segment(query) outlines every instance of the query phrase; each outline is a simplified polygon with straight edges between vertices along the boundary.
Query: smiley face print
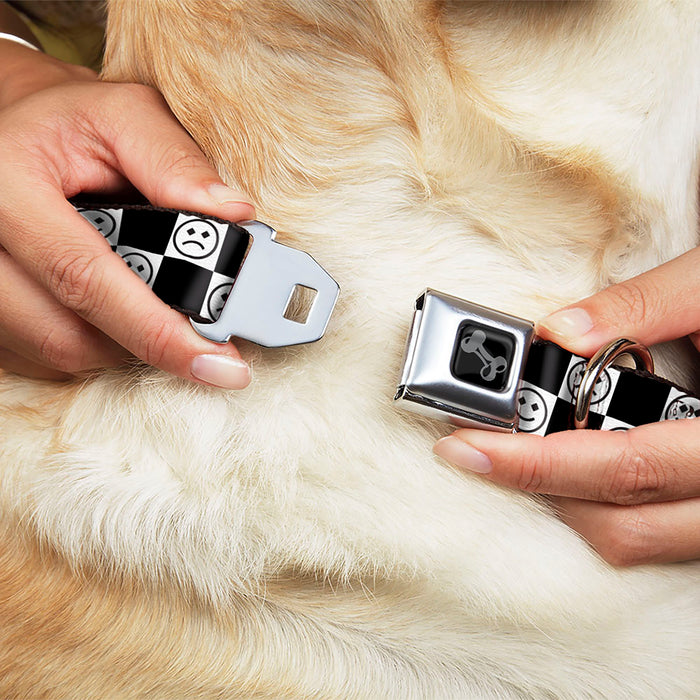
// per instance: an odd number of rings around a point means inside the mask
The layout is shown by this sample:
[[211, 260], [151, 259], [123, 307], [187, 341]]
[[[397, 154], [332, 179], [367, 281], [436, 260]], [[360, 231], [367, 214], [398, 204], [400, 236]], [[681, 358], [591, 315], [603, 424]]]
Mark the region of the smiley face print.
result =
[[545, 401], [541, 394], [535, 390], [530, 388], [524, 387], [519, 390], [517, 398], [517, 411], [519, 419], [518, 430], [522, 432], [534, 432], [540, 429], [544, 424], [548, 415], [548, 409]]
[[209, 257], [217, 250], [219, 243], [219, 233], [211, 222], [199, 219], [191, 219], [181, 224], [174, 233], [173, 242], [176, 249], [183, 257], [199, 260]]
[[664, 419], [669, 420], [679, 420], [700, 417], [700, 399], [688, 395], [684, 395], [678, 397], [669, 404], [664, 414]]
[[141, 254], [133, 252], [135, 253], [128, 253], [122, 256], [124, 261], [130, 269], [146, 283], [150, 284], [152, 280], [154, 271], [151, 263], [148, 258]]
[[[604, 370], [594, 385], [591, 398], [591, 406], [596, 405], [605, 399], [610, 392], [612, 384], [609, 372]], [[580, 361], [572, 367], [567, 378], [567, 384], [571, 397], [576, 397], [587, 365], [587, 361]]]
[[228, 298], [232, 288], [232, 283], [224, 283], [215, 288], [211, 293], [208, 299], [207, 308], [211, 319], [216, 320], [218, 319]]
[[112, 244], [111, 238], [117, 230], [117, 223], [113, 215], [107, 211], [98, 209], [79, 209], [78, 212], [103, 236]]

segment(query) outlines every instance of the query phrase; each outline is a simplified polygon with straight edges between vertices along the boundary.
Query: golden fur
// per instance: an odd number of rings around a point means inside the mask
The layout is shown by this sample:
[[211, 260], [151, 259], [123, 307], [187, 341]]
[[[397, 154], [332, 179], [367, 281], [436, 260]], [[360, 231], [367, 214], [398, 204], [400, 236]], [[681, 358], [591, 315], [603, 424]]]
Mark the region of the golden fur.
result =
[[[113, 372], [61, 388], [10, 377], [0, 382], [2, 544], [0, 557], [0, 697], [11, 697], [622, 698], [693, 697], [700, 685], [699, 564], [617, 570], [604, 563], [540, 501], [449, 470], [429, 453], [432, 442], [446, 428], [396, 411], [390, 404], [414, 297], [427, 285], [531, 319], [696, 246], [700, 70], [700, 14], [693, 3], [472, 3], [407, 0], [157, 1], [111, 0], [105, 78], [154, 85], [229, 183], [251, 193], [261, 219], [278, 228], [281, 240], [310, 251], [342, 285], [341, 297], [326, 338], [314, 346], [269, 351], [240, 344], [255, 373], [245, 392], [209, 391], [147, 369]], [[678, 381], [698, 380], [679, 350], [660, 349], [661, 366]]]

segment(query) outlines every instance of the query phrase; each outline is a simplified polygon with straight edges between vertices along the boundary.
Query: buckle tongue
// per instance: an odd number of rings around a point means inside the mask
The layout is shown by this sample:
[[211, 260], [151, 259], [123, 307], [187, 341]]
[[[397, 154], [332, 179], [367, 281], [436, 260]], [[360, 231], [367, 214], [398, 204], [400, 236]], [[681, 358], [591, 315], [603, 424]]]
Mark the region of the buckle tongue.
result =
[[[323, 337], [339, 293], [339, 285], [309, 254], [275, 241], [276, 231], [262, 222], [249, 221], [237, 224], [251, 235], [251, 242], [249, 250], [218, 319], [212, 323], [202, 323], [191, 320], [192, 326], [202, 337], [225, 344], [232, 336], [241, 337], [267, 347], [278, 347], [313, 342]], [[305, 323], [300, 323], [284, 316], [292, 293], [298, 285], [317, 291]]]
[[404, 408], [463, 427], [477, 427], [503, 431], [513, 431], [517, 423], [517, 393], [524, 370], [527, 354], [534, 335], [533, 323], [428, 288], [416, 301], [416, 309], [408, 339], [401, 377], [395, 398]]

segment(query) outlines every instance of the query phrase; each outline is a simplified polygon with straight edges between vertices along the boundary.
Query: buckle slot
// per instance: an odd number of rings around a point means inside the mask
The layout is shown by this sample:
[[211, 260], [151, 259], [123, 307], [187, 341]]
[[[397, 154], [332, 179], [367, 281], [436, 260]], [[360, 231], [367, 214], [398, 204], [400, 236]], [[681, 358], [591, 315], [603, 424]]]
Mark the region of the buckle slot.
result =
[[[212, 323], [201, 323], [191, 320], [192, 326], [202, 336], [216, 342], [225, 343], [232, 337], [243, 337], [265, 347], [277, 347], [314, 342], [323, 336], [339, 294], [339, 285], [309, 254], [275, 241], [276, 231], [262, 222], [249, 221], [237, 224], [251, 235], [249, 250], [218, 319]], [[304, 324], [285, 316], [292, 293], [299, 286], [315, 290], [316, 294]]]

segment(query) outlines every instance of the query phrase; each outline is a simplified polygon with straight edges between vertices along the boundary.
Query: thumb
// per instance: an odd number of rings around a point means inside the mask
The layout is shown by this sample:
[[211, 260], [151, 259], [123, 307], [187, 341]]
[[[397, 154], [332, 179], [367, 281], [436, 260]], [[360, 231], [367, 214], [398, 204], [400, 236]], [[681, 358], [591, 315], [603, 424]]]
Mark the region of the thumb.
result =
[[696, 347], [700, 348], [700, 246], [660, 266], [627, 281], [612, 286], [592, 296], [544, 318], [536, 326], [536, 333], [584, 356], [590, 356], [607, 342], [620, 337], [628, 337], [648, 345], [690, 335]]
[[113, 140], [110, 144], [117, 159], [119, 168], [129, 181], [153, 204], [160, 207], [191, 210], [235, 221], [255, 218], [255, 210], [249, 198], [243, 192], [227, 187], [194, 141], [173, 115], [162, 96], [151, 88], [140, 85], [124, 85], [121, 89], [136, 93], [130, 101], [130, 110], [118, 109], [113, 113], [119, 123], [112, 125]]

